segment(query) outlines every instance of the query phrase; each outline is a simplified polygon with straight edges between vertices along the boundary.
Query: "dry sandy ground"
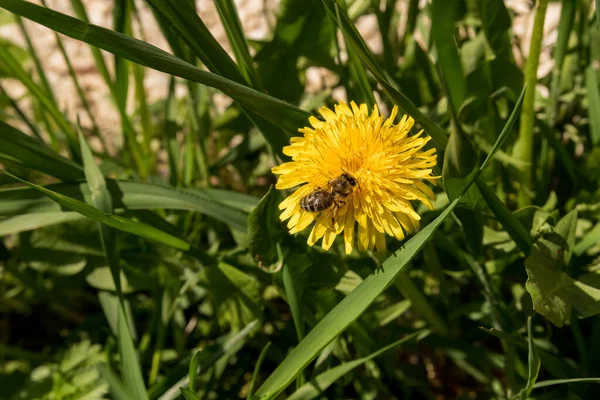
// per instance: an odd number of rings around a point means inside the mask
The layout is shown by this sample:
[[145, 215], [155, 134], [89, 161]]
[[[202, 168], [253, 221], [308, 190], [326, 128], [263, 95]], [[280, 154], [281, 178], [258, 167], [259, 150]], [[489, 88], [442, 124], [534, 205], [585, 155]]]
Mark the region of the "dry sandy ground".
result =
[[[93, 112], [103, 132], [113, 148], [119, 145], [113, 141], [121, 135], [115, 135], [115, 127], [120, 126], [118, 115], [109, 98], [108, 90], [95, 69], [95, 64], [88, 46], [83, 43], [63, 37], [65, 46], [89, 100]], [[81, 110], [81, 105], [61, 55], [57, 47], [53, 32], [35, 23], [25, 21], [26, 28], [34, 40], [34, 44], [62, 108], [72, 117]], [[248, 37], [254, 39], [268, 39], [275, 20], [279, 0], [235, 0], [243, 27]], [[532, 2], [525, 0], [507, 0], [505, 4], [518, 14], [513, 21], [513, 31], [516, 41], [522, 49], [528, 49], [533, 16], [530, 6]], [[134, 20], [134, 30], [136, 37], [141, 38], [167, 51], [168, 47], [162, 36], [150, 11], [143, 0], [135, 0], [143, 26]], [[547, 50], [543, 52], [538, 75], [543, 76], [550, 72], [553, 66], [549, 49], [556, 40], [556, 33], [560, 12], [560, 3], [550, 3], [545, 25], [544, 46]], [[202, 19], [219, 42], [230, 52], [230, 47], [212, 0], [196, 0], [197, 8]], [[92, 23], [110, 28], [112, 21], [112, 0], [83, 0]], [[157, 100], [164, 97], [168, 86], [168, 76], [148, 69], [144, 83], [149, 101]], [[357, 26], [374, 52], [380, 52], [381, 44], [374, 15], [359, 18]], [[312, 68], [307, 74], [307, 91], [317, 91], [330, 81], [327, 70]], [[24, 41], [13, 24], [0, 28], [0, 35], [23, 46]], [[73, 16], [69, 0], [46, 0], [48, 7]], [[25, 90], [16, 82], [1, 82], [13, 96], [21, 96]], [[230, 101], [223, 94], [214, 99], [222, 109]], [[397, 5], [402, 15], [407, 15], [404, 11], [408, 2], [400, 0]], [[335, 91], [334, 97], [344, 100], [345, 95], [343, 91]], [[404, 25], [403, 20], [398, 28], [402, 33]], [[518, 62], [522, 62], [522, 57], [516, 52]], [[27, 110], [28, 106], [26, 96], [23, 105]], [[112, 61], [110, 55], [105, 55], [108, 61]], [[82, 114], [84, 125], [88, 122]]]

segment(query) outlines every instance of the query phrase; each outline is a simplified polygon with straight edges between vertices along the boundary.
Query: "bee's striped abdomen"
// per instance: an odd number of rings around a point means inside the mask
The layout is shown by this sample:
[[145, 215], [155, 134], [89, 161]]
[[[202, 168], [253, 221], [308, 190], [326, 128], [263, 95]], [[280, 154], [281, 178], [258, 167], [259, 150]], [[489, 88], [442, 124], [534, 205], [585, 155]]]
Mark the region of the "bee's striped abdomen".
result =
[[321, 189], [317, 189], [304, 197], [300, 201], [300, 208], [306, 211], [311, 212], [319, 212], [325, 210], [330, 207], [333, 203], [333, 197], [330, 193], [326, 191]]

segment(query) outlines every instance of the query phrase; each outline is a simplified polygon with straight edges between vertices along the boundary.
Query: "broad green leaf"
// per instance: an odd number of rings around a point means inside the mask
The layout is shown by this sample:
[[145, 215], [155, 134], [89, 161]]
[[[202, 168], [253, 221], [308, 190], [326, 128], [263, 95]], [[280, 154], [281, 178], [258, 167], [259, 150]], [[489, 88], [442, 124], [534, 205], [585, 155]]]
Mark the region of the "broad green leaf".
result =
[[216, 317], [222, 327], [230, 326], [235, 331], [240, 330], [250, 322], [254, 320], [262, 318], [262, 309], [260, 283], [255, 277], [249, 275], [230, 265], [224, 263], [220, 263], [216, 266], [212, 266], [203, 270], [203, 275], [213, 303]]
[[82, 167], [74, 162], [60, 155], [49, 148], [42, 142], [27, 135], [0, 120], [0, 159], [6, 161], [28, 168], [43, 172], [47, 174], [63, 180], [74, 180], [82, 178], [84, 176]]
[[163, 72], [216, 88], [235, 100], [239, 102], [258, 115], [268, 120], [286, 131], [295, 133], [298, 128], [305, 125], [310, 114], [282, 101], [220, 76], [202, 70], [183, 60], [173, 56], [163, 50], [144, 42], [95, 25], [86, 23], [58, 12], [54, 11], [20, 0], [4, 0], [1, 5], [5, 9], [39, 23], [65, 35], [93, 45], [141, 65]]
[[271, 187], [266, 195], [262, 198], [260, 202], [248, 216], [248, 224], [249, 246], [250, 253], [255, 262], [262, 268], [268, 268], [279, 260], [277, 248], [283, 233], [279, 219], [278, 205], [281, 201], [281, 196], [275, 188]]
[[418, 331], [411, 334], [407, 335], [401, 339], [392, 343], [369, 355], [349, 362], [344, 363], [328, 370], [320, 374], [309, 382], [296, 390], [291, 396], [287, 397], [287, 400], [309, 400], [315, 398], [343, 376], [364, 363], [390, 350], [395, 348], [404, 343], [415, 339], [418, 341], [429, 335], [429, 331]]
[[159, 242], [178, 249], [186, 251], [190, 249], [190, 245], [181, 239], [149, 226], [140, 223], [133, 220], [114, 215], [108, 215], [96, 208], [88, 205], [80, 201], [26, 181], [19, 178], [3, 170], [3, 173], [24, 184], [42, 193], [62, 206], [79, 213], [93, 220], [110, 226], [117, 229]]
[[558, 327], [570, 323], [572, 306], [571, 299], [573, 280], [564, 271], [568, 265], [571, 255], [577, 217], [577, 212], [573, 211], [559, 221], [555, 231], [544, 235], [534, 243], [530, 254], [525, 261], [525, 266], [528, 276], [526, 287], [533, 301], [533, 309], [543, 315]]

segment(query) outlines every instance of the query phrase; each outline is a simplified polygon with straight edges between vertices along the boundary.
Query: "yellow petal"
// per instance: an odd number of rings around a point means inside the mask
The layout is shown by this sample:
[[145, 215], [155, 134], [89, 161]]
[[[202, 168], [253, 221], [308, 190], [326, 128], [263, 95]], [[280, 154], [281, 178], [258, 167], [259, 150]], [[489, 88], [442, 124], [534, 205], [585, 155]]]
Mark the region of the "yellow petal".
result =
[[301, 210], [299, 211], [300, 217], [294, 228], [290, 230], [290, 234], [293, 234], [299, 232], [303, 230], [307, 227], [314, 221], [315, 215], [314, 213], [311, 213]]
[[346, 254], [350, 254], [352, 251], [354, 239], [354, 228], [355, 224], [354, 215], [354, 209], [350, 208], [348, 212], [346, 213], [345, 217], [344, 232], [345, 250]]
[[331, 247], [337, 234], [334, 231], [328, 230], [324, 233], [322, 244], [322, 248], [326, 251]]

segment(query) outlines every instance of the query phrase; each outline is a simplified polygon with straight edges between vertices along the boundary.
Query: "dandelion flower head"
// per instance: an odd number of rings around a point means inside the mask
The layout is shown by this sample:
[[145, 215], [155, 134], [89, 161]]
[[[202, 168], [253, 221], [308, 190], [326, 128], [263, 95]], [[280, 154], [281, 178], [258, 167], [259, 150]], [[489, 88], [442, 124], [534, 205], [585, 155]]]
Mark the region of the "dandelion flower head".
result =
[[[385, 233], [401, 240], [418, 228], [420, 217], [415, 211], [411, 202], [418, 199], [430, 208], [435, 195], [425, 181], [435, 184], [437, 178], [431, 174], [437, 160], [434, 148], [423, 150], [430, 137], [422, 131], [415, 135], [408, 135], [415, 121], [405, 115], [398, 124], [393, 124], [398, 111], [395, 106], [388, 119], [382, 118], [376, 105], [370, 116], [366, 104], [359, 106], [352, 102], [350, 107], [343, 103], [337, 104], [333, 111], [323, 106], [319, 111], [325, 121], [310, 116], [309, 121], [312, 126], [299, 129], [303, 136], [293, 137], [290, 144], [282, 151], [293, 159], [273, 168], [272, 173], [280, 175], [276, 187], [281, 190], [295, 188], [294, 192], [280, 204], [282, 222], [288, 220], [287, 226], [291, 234], [300, 232], [315, 222], [307, 242], [311, 246], [322, 239], [322, 246], [326, 251], [331, 247], [336, 236], [343, 233], [346, 254], [351, 254], [356, 231], [359, 250], [386, 249]], [[343, 174], [348, 174], [356, 180], [357, 185], [342, 203], [333, 204], [329, 209], [318, 212], [310, 212], [300, 207], [300, 203], [303, 198], [318, 189], [331, 190], [331, 182]]]

